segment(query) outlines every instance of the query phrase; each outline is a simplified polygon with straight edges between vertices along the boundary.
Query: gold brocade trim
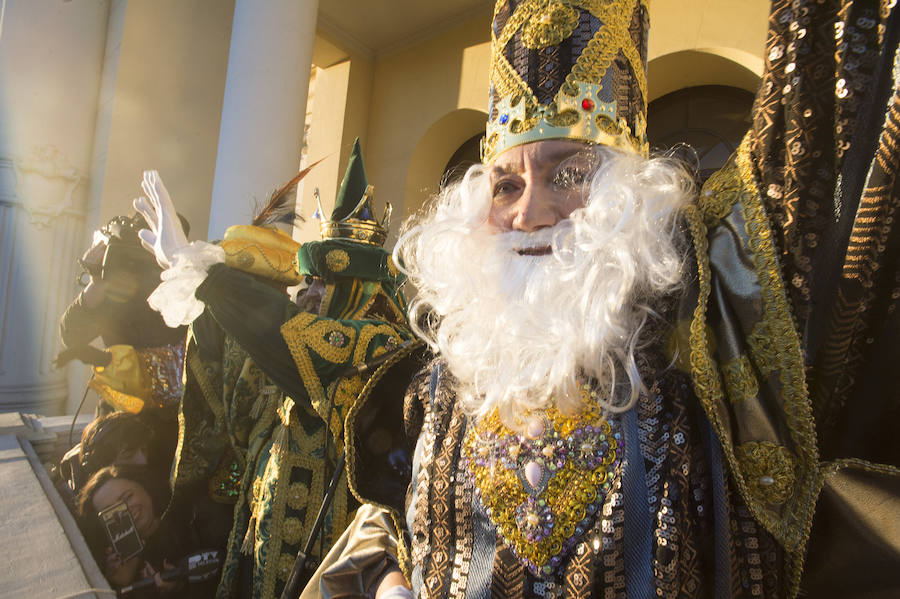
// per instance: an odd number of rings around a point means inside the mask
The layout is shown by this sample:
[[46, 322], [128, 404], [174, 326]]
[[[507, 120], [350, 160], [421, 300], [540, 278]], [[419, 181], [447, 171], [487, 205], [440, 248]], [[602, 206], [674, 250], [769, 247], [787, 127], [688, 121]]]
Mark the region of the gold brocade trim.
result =
[[[395, 326], [388, 324], [372, 324], [363, 326], [359, 333], [359, 338], [354, 353], [353, 360], [353, 364], [361, 364], [367, 360], [381, 355], [388, 349], [390, 345], [399, 346], [403, 341]], [[380, 346], [371, 351], [371, 357], [369, 354], [369, 346], [374, 337], [378, 335], [384, 335], [388, 337], [387, 342], [388, 346]]]
[[[305, 543], [308, 532], [314, 523], [318, 510], [318, 504], [324, 496], [325, 484], [322, 458], [314, 454], [324, 445], [324, 434], [309, 435], [304, 432], [298, 418], [290, 418], [290, 424], [285, 427], [281, 443], [277, 443], [277, 455], [270, 456], [270, 462], [275, 462], [275, 473], [273, 499], [268, 507], [271, 515], [268, 524], [269, 535], [266, 561], [262, 582], [262, 597], [276, 596], [275, 589], [278, 580], [284, 581], [289, 574], [297, 554], [284, 553], [284, 544], [295, 545], [285, 537], [286, 525], [289, 518], [287, 514], [288, 500], [292, 498], [291, 508], [297, 511], [306, 510], [302, 521], [301, 544]], [[331, 525], [322, 534], [313, 551], [317, 551], [323, 539], [329, 547], [335, 531], [343, 531], [347, 523], [347, 484], [338, 485], [334, 500]], [[295, 509], [296, 501], [290, 496], [295, 484], [291, 482], [292, 473], [296, 467], [310, 472], [310, 483], [307, 489], [305, 505]], [[285, 556], [289, 556], [290, 560], [284, 560]], [[274, 446], [272, 452], [276, 453]]]
[[722, 372], [728, 396], [732, 403], [739, 403], [756, 397], [759, 392], [758, 382], [753, 372], [753, 368], [748, 357], [742, 354], [725, 363], [723, 367]]
[[350, 377], [343, 377], [339, 379], [336, 387], [333, 392], [329, 393], [333, 398], [332, 402], [335, 409], [330, 410], [331, 418], [328, 424], [330, 430], [333, 436], [336, 447], [338, 451], [342, 451], [344, 447], [344, 435], [343, 422], [341, 416], [345, 411], [337, 409], [353, 405], [363, 387], [363, 378], [357, 375]]
[[[349, 304], [350, 308], [347, 314], [340, 317], [341, 319], [356, 320], [382, 319], [382, 315], [375, 317], [368, 312], [379, 298], [386, 300], [382, 303], [389, 308], [394, 322], [402, 323], [406, 321], [406, 315], [388, 295], [383, 289], [381, 282], [371, 281], [366, 281], [364, 285], [368, 289], [369, 297], [363, 304], [359, 305], [358, 309], [352, 309], [353, 303]], [[402, 294], [399, 294], [397, 299], [402, 301]], [[389, 315], [383, 315], [385, 318]]]
[[[688, 206], [685, 215], [696, 249], [700, 292], [691, 327], [691, 369], [696, 391], [721, 441], [724, 454], [734, 475], [736, 485], [754, 517], [791, 552], [802, 550], [806, 543], [818, 488], [817, 452], [812, 418], [806, 386], [803, 357], [779, 269], [771, 233], [755, 182], [749, 151], [749, 136], [745, 138], [732, 161], [705, 185], [698, 206]], [[730, 431], [724, 427], [717, 405], [718, 398], [725, 397], [721, 374], [711, 354], [706, 329], [707, 307], [711, 291], [711, 274], [706, 222], [712, 223], [715, 216], [725, 214], [725, 206], [733, 206], [738, 200], [741, 204], [749, 238], [749, 249], [754, 262], [761, 289], [762, 311], [769, 331], [779, 335], [774, 341], [779, 349], [777, 366], [781, 388], [781, 406], [784, 412], [786, 424], [796, 448], [794, 491], [784, 504], [780, 515], [760, 503], [750, 488], [735, 454]]]
[[[648, 101], [646, 72], [629, 31], [629, 25], [639, 0], [627, 0], [623, 2], [612, 2], [601, 0], [593, 0], [579, 3], [604, 24], [579, 57], [566, 79], [566, 83], [570, 85], [577, 81], [600, 82], [619, 52], [623, 52], [629, 61], [641, 92], [645, 109]], [[628, 52], [629, 46], [635, 52]]]
[[[412, 586], [412, 562], [406, 536], [399, 532], [397, 542], [397, 556], [398, 565], [407, 582], [410, 587]], [[405, 520], [393, 510], [388, 511], [396, 531], [405, 531], [407, 528]]]
[[[349, 360], [356, 335], [355, 330], [331, 319], [319, 320], [316, 315], [301, 312], [281, 326], [281, 333], [290, 351], [313, 406], [320, 415], [328, 411], [325, 392], [308, 350], [313, 349], [324, 359], [334, 364], [341, 364]], [[342, 347], [336, 347], [324, 339], [325, 334], [332, 331], [348, 335], [350, 341]]]
[[216, 389], [215, 382], [211, 379], [215, 373], [216, 365], [202, 360], [199, 356], [199, 349], [194, 348], [194, 351], [189, 352], [186, 357], [186, 362], [187, 366], [193, 374], [207, 405], [214, 415], [216, 422], [224, 422], [226, 415], [226, 411], [221, 399], [221, 389]]
[[530, 49], [537, 50], [556, 45], [572, 35], [579, 21], [579, 11], [558, 1], [551, 1], [543, 8], [541, 19], [530, 19], [522, 28], [521, 35], [524, 46]]
[[769, 324], [765, 318], [756, 323], [747, 338], [747, 342], [753, 361], [763, 376], [767, 377], [775, 371], [778, 367], [778, 348], [775, 341], [780, 336], [775, 332], [770, 330]]
[[[333, 319], [321, 319], [309, 313], [300, 313], [282, 326], [281, 331], [297, 367], [314, 409], [328, 425], [339, 448], [343, 446], [342, 412], [333, 408], [355, 403], [357, 391], [362, 390], [362, 379], [357, 376], [339, 380], [336, 386], [332, 384], [327, 390], [322, 385], [310, 354], [310, 350], [333, 365], [358, 365], [385, 352], [388, 347], [377, 347], [370, 351], [370, 344], [377, 335], [388, 336], [388, 346], [393, 345], [399, 346], [403, 340], [395, 326], [387, 324], [365, 324], [358, 332], [353, 328]], [[333, 401], [328, 401], [330, 395]]]
[[795, 481], [795, 460], [792, 454], [785, 447], [769, 442], [747, 442], [738, 446], [736, 456], [750, 493], [761, 503], [780, 504], [784, 502], [790, 497]]

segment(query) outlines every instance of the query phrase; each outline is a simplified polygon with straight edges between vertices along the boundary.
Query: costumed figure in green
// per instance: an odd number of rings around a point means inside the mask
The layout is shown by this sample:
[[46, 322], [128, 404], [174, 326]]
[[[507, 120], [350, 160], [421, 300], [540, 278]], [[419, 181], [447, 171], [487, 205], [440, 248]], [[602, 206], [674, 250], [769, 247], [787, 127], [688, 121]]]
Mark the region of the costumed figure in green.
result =
[[[330, 220], [321, 222], [322, 240], [300, 244], [274, 229], [257, 226], [233, 226], [218, 245], [175, 242], [182, 252], [163, 253], [172, 273], [179, 271], [195, 283], [188, 294], [172, 295], [164, 282], [151, 302], [168, 318], [192, 322], [187, 353], [185, 394], [182, 404], [180, 437], [172, 481], [174, 497], [171, 510], [193, 506], [211, 539], [227, 545], [225, 564], [217, 596], [279, 597], [299, 550], [304, 547], [343, 448], [343, 429], [346, 412], [367, 381], [364, 371], [352, 369], [401, 346], [410, 339], [405, 318], [406, 305], [399, 288], [403, 278], [383, 248], [388, 220], [376, 221], [372, 215], [373, 187], [368, 185], [357, 141]], [[358, 504], [349, 494], [344, 476], [335, 491], [332, 504], [312, 556], [323, 556], [347, 524]], [[160, 204], [172, 206], [157, 174], [146, 173], [143, 185], [149, 199], [137, 205], [150, 218], [167, 214]], [[155, 221], [143, 235], [149, 246], [163, 247], [170, 223]], [[310, 284], [300, 302], [311, 311], [303, 311], [286, 296], [285, 287], [305, 280]], [[207, 271], [190, 273], [194, 263], [184, 259], [186, 253], [206, 261]], [[166, 275], [163, 280], [185, 280]]]

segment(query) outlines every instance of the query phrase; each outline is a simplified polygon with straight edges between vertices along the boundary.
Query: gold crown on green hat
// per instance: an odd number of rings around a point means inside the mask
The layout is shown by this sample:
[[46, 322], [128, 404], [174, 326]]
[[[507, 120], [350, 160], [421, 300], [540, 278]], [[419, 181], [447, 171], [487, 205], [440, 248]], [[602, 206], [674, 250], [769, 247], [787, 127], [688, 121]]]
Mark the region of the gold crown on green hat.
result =
[[358, 137], [354, 143], [348, 162], [346, 170], [335, 200], [335, 204], [330, 219], [324, 219], [324, 213], [317, 188], [314, 193], [317, 204], [317, 213], [320, 219], [320, 232], [323, 240], [342, 239], [382, 247], [386, 239], [392, 211], [392, 205], [387, 201], [381, 222], [375, 220], [373, 211], [374, 187], [368, 183]]
[[[332, 239], [344, 239], [373, 245], [381, 247], [385, 243], [390, 224], [392, 209], [390, 202], [386, 203], [381, 223], [375, 220], [371, 212], [371, 201], [374, 197], [374, 185], [367, 185], [366, 190], [359, 202], [349, 215], [343, 218], [334, 218], [330, 220], [321, 219], [320, 224], [320, 233], [323, 240]], [[318, 188], [314, 193], [317, 202], [318, 214], [324, 214], [319, 195]]]
[[514, 146], [546, 139], [568, 139], [620, 147], [645, 154], [648, 150], [646, 131], [647, 90], [646, 73], [648, 10], [646, 0], [499, 0], [495, 7], [492, 31], [491, 58], [491, 107], [485, 135], [482, 141], [482, 160], [489, 164], [501, 153]]

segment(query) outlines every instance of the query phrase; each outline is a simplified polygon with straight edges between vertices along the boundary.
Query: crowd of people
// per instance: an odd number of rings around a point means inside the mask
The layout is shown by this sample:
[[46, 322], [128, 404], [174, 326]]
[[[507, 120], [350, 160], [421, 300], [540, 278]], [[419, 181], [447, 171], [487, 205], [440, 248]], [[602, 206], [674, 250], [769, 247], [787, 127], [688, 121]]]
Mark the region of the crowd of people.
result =
[[[186, 342], [153, 346], [130, 338], [78, 353], [94, 365], [97, 390], [116, 411], [93, 422], [67, 468], [74, 508], [111, 583], [162, 594], [231, 597], [625, 597], [889, 597], [898, 594], [900, 451], [894, 439], [900, 384], [900, 229], [895, 225], [900, 167], [900, 27], [894, 2], [779, 0], [772, 2], [766, 64], [750, 130], [734, 156], [698, 190], [687, 167], [670, 157], [651, 153], [646, 135], [648, 6], [641, 0], [547, 2], [497, 0], [492, 30], [491, 98], [482, 160], [405, 223], [393, 254], [384, 251], [389, 214], [378, 221], [357, 141], [330, 217], [321, 221], [322, 240], [298, 244], [272, 225], [294, 217], [288, 183], [251, 224], [232, 228], [220, 243], [190, 242], [158, 172], [147, 171], [127, 233], [163, 271], [159, 285], [106, 285], [105, 299], [135, 302], [135, 310]], [[173, 574], [188, 554], [206, 549], [222, 555], [215, 581], [194, 587]], [[409, 306], [400, 288], [408, 277], [417, 294]], [[303, 297], [291, 299], [286, 288], [307, 282]], [[139, 543], [121, 531], [127, 519]]]

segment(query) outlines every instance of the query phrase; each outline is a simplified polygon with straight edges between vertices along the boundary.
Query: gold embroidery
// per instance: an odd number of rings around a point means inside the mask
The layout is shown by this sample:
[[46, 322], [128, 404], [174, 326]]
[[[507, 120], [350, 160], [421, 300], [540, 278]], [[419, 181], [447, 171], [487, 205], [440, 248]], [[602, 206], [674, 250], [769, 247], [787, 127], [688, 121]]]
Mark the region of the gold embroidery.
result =
[[331, 414], [331, 422], [328, 423], [334, 439], [338, 451], [343, 450], [343, 425], [342, 416], [356, 401], [359, 394], [363, 387], [363, 378], [358, 376], [340, 378], [337, 387], [333, 393], [329, 394], [333, 396], [333, 404], [336, 409], [330, 410]]
[[282, 580], [287, 580], [288, 577], [293, 568], [293, 565], [296, 559], [295, 555], [284, 553], [279, 556], [277, 563], [276, 573], [278, 578]]
[[778, 349], [776, 341], [779, 337], [769, 330], [769, 322], [764, 318], [756, 323], [747, 338], [747, 342], [753, 362], [763, 376], [767, 377], [778, 368]]
[[[721, 440], [724, 454], [734, 474], [735, 483], [754, 517], [791, 552], [803, 546], [808, 536], [818, 486], [817, 451], [806, 385], [803, 357], [782, 281], [766, 215], [755, 183], [749, 151], [749, 136], [745, 138], [732, 161], [717, 177], [710, 179], [704, 187], [699, 206], [688, 206], [684, 213], [696, 248], [700, 292], [691, 327], [691, 370], [696, 392]], [[710, 271], [706, 222], [711, 222], [739, 201], [743, 211], [751, 254], [761, 289], [763, 329], [771, 335], [778, 352], [773, 354], [781, 385], [781, 407], [786, 417], [786, 423], [798, 454], [795, 460], [793, 494], [778, 513], [760, 504], [748, 485], [734, 451], [731, 432], [723, 424], [727, 418], [719, 413], [718, 399], [724, 397], [721, 374], [711, 354], [706, 335], [707, 306], [711, 290]]]
[[722, 370], [726, 389], [729, 399], [734, 403], [739, 403], [756, 397], [759, 392], [758, 384], [748, 357], [742, 354], [725, 363]]
[[333, 272], [338, 273], [343, 271], [350, 265], [350, 257], [346, 251], [339, 249], [333, 249], [328, 252], [325, 259], [327, 267]]
[[563, 555], [570, 550], [578, 536], [576, 532], [603, 502], [617, 470], [621, 454], [620, 434], [603, 416], [599, 408], [588, 403], [582, 413], [572, 417], [563, 416], [555, 408], [531, 415], [529, 429], [540, 421], [540, 431], [530, 435], [517, 433], [504, 426], [496, 410], [480, 420], [467, 434], [464, 446], [468, 469], [474, 481], [476, 495], [501, 536], [520, 561], [536, 574], [547, 575], [554, 572]]
[[299, 510], [306, 505], [309, 491], [306, 485], [299, 483], [293, 483], [288, 487], [286, 503], [295, 510]]
[[579, 21], [579, 11], [558, 1], [539, 2], [544, 5], [540, 10], [541, 16], [537, 19], [531, 19], [523, 26], [521, 34], [525, 47], [536, 50], [559, 44], [561, 42], [572, 34]]
[[767, 442], [748, 442], [740, 445], [737, 449], [737, 459], [751, 495], [761, 502], [772, 504], [781, 504], [791, 496], [795, 480], [795, 460], [791, 453], [785, 447]]
[[[488, 163], [508, 147], [547, 137], [564, 137], [619, 147], [632, 151], [647, 152], [644, 115], [648, 97], [646, 71], [643, 58], [629, 30], [635, 10], [646, 10], [646, 3], [638, 0], [526, 0], [519, 4], [499, 32], [492, 31], [491, 58], [491, 80], [495, 93], [499, 99], [495, 107], [501, 117], [489, 121], [482, 147], [483, 162]], [[541, 105], [531, 89], [505, 56], [505, 48], [518, 32], [521, 36], [524, 47], [537, 50], [558, 44], [573, 34], [580, 20], [580, 10], [586, 10], [600, 21], [601, 25], [580, 55], [553, 100], [548, 105]], [[605, 75], [619, 55], [628, 61], [641, 96], [642, 111], [634, 116], [634, 124], [616, 116], [616, 103], [599, 102], [599, 95]]]
[[289, 517], [284, 519], [283, 528], [283, 538], [284, 542], [293, 545], [299, 544], [303, 539], [304, 528], [299, 518]]
[[[628, 29], [630, 21], [639, 0], [626, 0], [622, 2], [607, 2], [596, 0], [584, 3], [591, 14], [604, 23], [578, 59], [566, 79], [567, 83], [571, 85], [577, 81], [600, 82], [619, 52], [623, 52], [631, 65], [645, 104], [647, 100], [647, 79], [644, 67]], [[630, 46], [635, 52], [627, 52]]]

